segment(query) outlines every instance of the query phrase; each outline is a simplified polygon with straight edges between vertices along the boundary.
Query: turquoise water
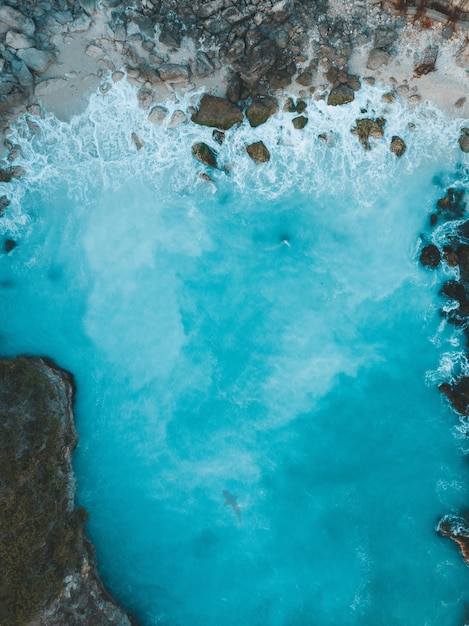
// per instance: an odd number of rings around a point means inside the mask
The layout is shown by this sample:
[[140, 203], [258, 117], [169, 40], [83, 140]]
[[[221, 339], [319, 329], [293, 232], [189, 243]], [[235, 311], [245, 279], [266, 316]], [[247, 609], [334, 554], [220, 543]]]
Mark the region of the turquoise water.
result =
[[[323, 101], [309, 107], [310, 124], [301, 133], [291, 128], [290, 114], [281, 114], [262, 128], [228, 131], [219, 156], [227, 171], [212, 172], [213, 184], [197, 177], [205, 169], [191, 158], [190, 147], [195, 140], [211, 141], [211, 130], [185, 124], [174, 129], [152, 126], [135, 104], [133, 88], [121, 81], [105, 96], [93, 96], [87, 113], [67, 124], [46, 116], [33, 134], [23, 120], [11, 140], [22, 144], [26, 177], [3, 188], [13, 197], [0, 227], [20, 245], [0, 258], [0, 352], [5, 355], [44, 353], [75, 374], [78, 387], [75, 411], [80, 442], [74, 457], [79, 502], [90, 511], [89, 533], [96, 546], [101, 574], [113, 593], [144, 625], [199, 626], [461, 625], [469, 600], [469, 573], [454, 545], [434, 533], [439, 515], [466, 509], [469, 499], [465, 428], [435, 388], [460, 360], [465, 341], [441, 322], [437, 288], [450, 271], [426, 272], [418, 265], [419, 243], [435, 201], [465, 170], [456, 146], [460, 124], [427, 107], [407, 112], [397, 105], [387, 111], [386, 138], [366, 154], [350, 131], [361, 108], [377, 115], [381, 110], [380, 89], [365, 88], [357, 101], [344, 108], [328, 108]], [[262, 137], [274, 158], [265, 166], [254, 166], [243, 150], [246, 143]], [[409, 149], [399, 161], [387, 150], [394, 133], [404, 137]], [[223, 498], [224, 489], [237, 496], [241, 519]], [[316, 135], [335, 130], [335, 145], [327, 148]], [[130, 136], [135, 131], [145, 145], [138, 153]], [[190, 106], [188, 96], [172, 108]]]

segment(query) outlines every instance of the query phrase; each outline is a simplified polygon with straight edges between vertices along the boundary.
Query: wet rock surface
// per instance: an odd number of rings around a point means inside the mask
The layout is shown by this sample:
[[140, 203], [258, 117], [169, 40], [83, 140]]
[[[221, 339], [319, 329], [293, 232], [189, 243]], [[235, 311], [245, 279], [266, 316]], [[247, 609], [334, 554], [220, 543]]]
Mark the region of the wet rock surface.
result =
[[264, 163], [270, 160], [270, 152], [262, 141], [258, 141], [247, 146], [246, 150], [252, 160], [257, 163]]
[[243, 120], [243, 115], [240, 108], [226, 99], [209, 95], [204, 95], [201, 100], [198, 110], [192, 116], [191, 120], [197, 124], [217, 128], [221, 130], [227, 130], [236, 124], [240, 124]]

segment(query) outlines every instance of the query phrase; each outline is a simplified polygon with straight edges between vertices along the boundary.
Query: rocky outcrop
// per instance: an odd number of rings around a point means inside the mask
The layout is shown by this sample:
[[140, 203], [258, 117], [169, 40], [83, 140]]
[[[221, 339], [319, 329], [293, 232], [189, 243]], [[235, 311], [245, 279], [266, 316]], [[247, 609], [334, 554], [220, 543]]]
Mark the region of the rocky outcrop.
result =
[[355, 127], [351, 130], [352, 134], [357, 135], [358, 139], [365, 150], [370, 150], [371, 146], [369, 142], [370, 138], [378, 139], [383, 137], [384, 133], [384, 128], [386, 121], [384, 118], [380, 117], [375, 119], [367, 118], [357, 119]]
[[420, 256], [420, 261], [423, 266], [429, 267], [433, 269], [437, 267], [440, 263], [441, 259], [441, 254], [438, 248], [434, 244], [429, 244], [422, 249]]
[[0, 623], [4, 626], [15, 626], [29, 623], [38, 626], [101, 625], [130, 626], [131, 622], [105, 589], [97, 573], [94, 552], [86, 537], [84, 527], [87, 515], [83, 509], [75, 507], [74, 498], [75, 481], [71, 464], [71, 454], [77, 442], [72, 410], [74, 386], [72, 376], [46, 359], [19, 358], [14, 360], [0, 359], [0, 499], [0, 561], [2, 565], [2, 585], [0, 591]]
[[458, 546], [462, 556], [467, 565], [469, 565], [469, 523], [463, 518], [452, 516], [444, 516], [439, 522], [437, 526], [437, 531], [440, 536], [447, 537], [453, 540]]
[[197, 124], [217, 128], [221, 130], [227, 130], [236, 124], [240, 124], [243, 120], [243, 114], [239, 107], [230, 102], [226, 99], [209, 95], [204, 95], [201, 100], [198, 110], [192, 116], [191, 120]]
[[391, 141], [390, 148], [391, 152], [393, 152], [397, 157], [401, 157], [404, 153], [406, 150], [406, 145], [403, 139], [397, 136], [393, 136]]

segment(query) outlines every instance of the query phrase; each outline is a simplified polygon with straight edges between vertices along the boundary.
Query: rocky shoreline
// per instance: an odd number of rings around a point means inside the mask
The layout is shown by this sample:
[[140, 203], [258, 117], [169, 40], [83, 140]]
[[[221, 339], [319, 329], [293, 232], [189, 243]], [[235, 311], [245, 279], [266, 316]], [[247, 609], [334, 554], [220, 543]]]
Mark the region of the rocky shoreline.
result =
[[[8, 0], [0, 5], [0, 139], [4, 140], [3, 159], [0, 163], [0, 182], [5, 183], [24, 174], [15, 161], [21, 152], [8, 139], [10, 123], [27, 110], [32, 129], [35, 117], [48, 110], [64, 120], [84, 109], [89, 94], [98, 88], [104, 93], [125, 76], [137, 89], [138, 103], [152, 123], [173, 127], [190, 121], [183, 111], [174, 111], [170, 117], [163, 103], [203, 86], [207, 92], [191, 116], [192, 122], [212, 127], [215, 142], [222, 143], [225, 131], [247, 118], [253, 128], [265, 122], [281, 108], [294, 114], [292, 125], [299, 131], [308, 124], [307, 105], [310, 100], [324, 100], [333, 107], [350, 103], [363, 83], [387, 85], [384, 104], [399, 101], [411, 107], [429, 99], [455, 117], [469, 117], [469, 103], [466, 99], [469, 80], [469, 9], [465, 0], [406, 0], [374, 2], [369, 0], [307, 0], [301, 3], [290, 0], [193, 0], [136, 0], [130, 5], [114, 0]], [[83, 513], [74, 510], [74, 483], [70, 458], [76, 439], [71, 409], [73, 384], [69, 375], [42, 359], [0, 360], [6, 390], [19, 384], [21, 394], [12, 396], [0, 389], [1, 408], [25, 425], [36, 420], [34, 397], [38, 389], [50, 389], [45, 400], [60, 426], [60, 437], [54, 449], [59, 456], [51, 462], [60, 481], [63, 521], [46, 522], [46, 536], [58, 529], [67, 540], [54, 543], [72, 549], [49, 571], [51, 584], [20, 621], [9, 604], [4, 608], [14, 612], [0, 616], [0, 624], [128, 624], [132, 623], [107, 593], [98, 577], [93, 550], [85, 535]], [[463, 327], [469, 342], [469, 221], [440, 246], [431, 243], [422, 248], [421, 263], [436, 268], [442, 262], [460, 269], [460, 280], [445, 283], [442, 292], [458, 304], [446, 315], [449, 322]], [[432, 217], [432, 228], [443, 220], [461, 219], [465, 212], [464, 192], [450, 188]], [[446, 517], [439, 522], [439, 533], [456, 541], [469, 565], [469, 521]], [[363, 116], [352, 130], [365, 150], [370, 149], [370, 140], [383, 137], [386, 119]], [[439, 386], [458, 412], [469, 416], [469, 377]], [[192, 146], [192, 155], [211, 169], [219, 166], [216, 149], [199, 141]], [[266, 163], [271, 155], [262, 140], [245, 147], [255, 163]], [[399, 158], [407, 148], [402, 138], [393, 135], [389, 148]], [[469, 129], [462, 128], [458, 146], [469, 153]], [[7, 254], [17, 245], [12, 238], [2, 242]], [[0, 215], [9, 204], [8, 196], [0, 196]], [[11, 488], [0, 484], [1, 498]], [[325, 135], [318, 138], [330, 145], [332, 139]], [[138, 136], [132, 137], [137, 148], [142, 147]], [[23, 458], [16, 447], [9, 453]], [[33, 489], [33, 472], [26, 481]], [[9, 597], [25, 592], [18, 587]]]
[[94, 549], [87, 538], [84, 523], [87, 518], [85, 510], [75, 507], [75, 480], [71, 463], [71, 456], [78, 439], [74, 424], [72, 408], [74, 390], [73, 377], [47, 359], [21, 357], [13, 360], [0, 359], [0, 412], [1, 416], [0, 431], [0, 560], [2, 564], [2, 586], [0, 590], [0, 623], [4, 626], [52, 626], [73, 625], [131, 626], [131, 619], [118, 607], [98, 576]]

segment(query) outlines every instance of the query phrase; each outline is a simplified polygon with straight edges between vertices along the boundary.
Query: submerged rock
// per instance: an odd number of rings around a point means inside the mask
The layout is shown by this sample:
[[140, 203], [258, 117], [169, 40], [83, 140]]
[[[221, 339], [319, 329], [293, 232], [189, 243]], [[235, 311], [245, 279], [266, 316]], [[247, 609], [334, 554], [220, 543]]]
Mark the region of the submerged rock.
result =
[[192, 145], [192, 153], [195, 158], [204, 164], [208, 166], [213, 168], [217, 168], [217, 156], [214, 150], [207, 145], [203, 142], [199, 142]]
[[83, 509], [75, 508], [74, 499], [75, 482], [71, 464], [71, 453], [78, 442], [73, 420], [72, 407], [74, 386], [72, 377], [45, 359], [23, 357], [13, 360], [0, 359], [0, 405], [2, 412], [0, 423], [0, 561], [2, 565], [2, 600], [0, 604], [0, 624], [20, 624], [33, 623], [39, 626], [54, 626], [99, 624], [103, 626], [130, 626], [131, 622], [105, 589], [97, 573], [94, 551], [85, 534], [84, 523], [88, 516]]
[[18, 246], [18, 243], [14, 240], [9, 238], [5, 240], [4, 245], [4, 249], [7, 254], [9, 253]]
[[262, 163], [266, 162], [270, 160], [270, 152], [262, 141], [259, 141], [252, 144], [248, 145], [246, 149], [251, 159], [257, 163]]
[[443, 214], [446, 219], [460, 219], [464, 214], [466, 205], [464, 198], [465, 193], [463, 189], [449, 188], [445, 196], [437, 201], [437, 209], [440, 214]]
[[223, 130], [227, 130], [236, 124], [240, 124], [243, 120], [243, 115], [241, 109], [236, 105], [223, 98], [209, 95], [204, 95], [200, 102], [199, 108], [192, 116], [191, 120], [197, 124], [217, 128]]
[[4, 208], [5, 209], [8, 205], [9, 207], [10, 202], [7, 196], [0, 196], [0, 217], [2, 216]]

